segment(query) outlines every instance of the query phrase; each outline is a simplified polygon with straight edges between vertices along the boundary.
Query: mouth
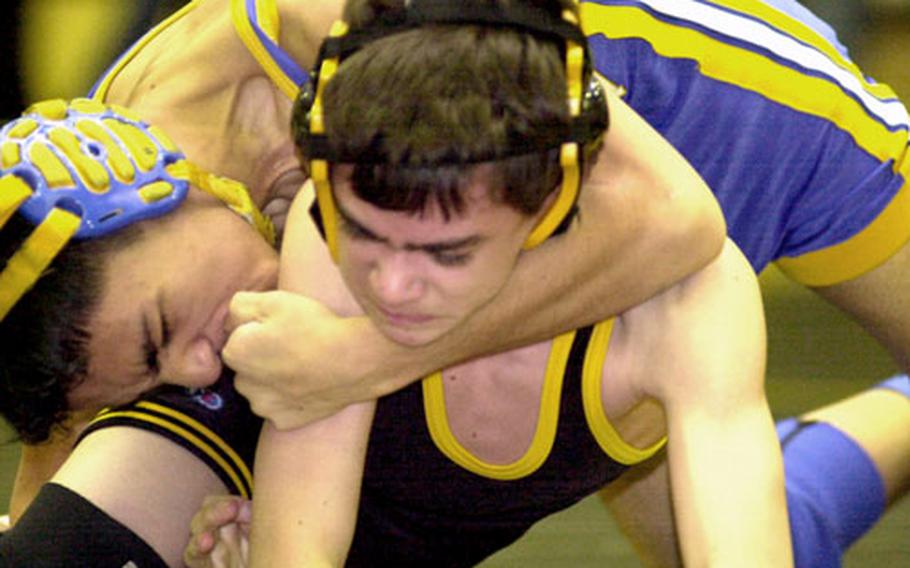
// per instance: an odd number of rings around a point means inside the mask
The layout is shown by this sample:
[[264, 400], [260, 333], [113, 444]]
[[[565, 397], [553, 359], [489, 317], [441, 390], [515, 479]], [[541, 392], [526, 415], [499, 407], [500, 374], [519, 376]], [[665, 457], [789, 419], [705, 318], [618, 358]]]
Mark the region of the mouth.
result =
[[421, 314], [411, 314], [392, 311], [376, 305], [377, 310], [385, 321], [389, 324], [396, 327], [414, 327], [426, 324], [434, 319], [432, 316]]

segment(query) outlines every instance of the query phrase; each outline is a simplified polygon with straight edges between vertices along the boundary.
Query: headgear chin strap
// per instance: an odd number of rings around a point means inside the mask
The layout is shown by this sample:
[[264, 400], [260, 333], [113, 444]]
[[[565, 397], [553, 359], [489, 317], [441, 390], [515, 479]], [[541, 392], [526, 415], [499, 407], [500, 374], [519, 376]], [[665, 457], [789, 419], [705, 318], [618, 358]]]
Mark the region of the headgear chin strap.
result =
[[259, 212], [243, 185], [204, 172], [189, 162], [171, 140], [160, 130], [143, 121], [129, 109], [88, 99], [77, 99], [69, 103], [60, 99], [34, 104], [21, 117], [0, 128], [0, 230], [16, 211], [37, 227], [8, 261], [0, 276], [0, 321], [35, 283], [70, 239], [90, 239], [104, 236], [133, 223], [170, 212], [185, 200], [190, 183], [224, 201], [256, 227], [273, 244], [275, 233], [270, 221]]
[[337, 260], [337, 220], [330, 179], [329, 163], [382, 163], [387, 158], [380, 154], [352, 156], [341, 155], [333, 151], [326, 135], [323, 103], [325, 87], [336, 73], [341, 60], [367, 44], [383, 37], [429, 24], [476, 25], [517, 29], [531, 34], [565, 41], [565, 68], [568, 106], [571, 122], [567, 130], [536, 146], [524, 144], [496, 155], [475, 157], [471, 162], [492, 161], [518, 155], [524, 155], [559, 147], [562, 181], [558, 196], [524, 243], [525, 250], [537, 246], [553, 234], [568, 218], [577, 200], [581, 181], [581, 153], [584, 146], [598, 139], [606, 130], [609, 122], [605, 96], [601, 85], [593, 76], [586, 86], [583, 79], [586, 66], [586, 39], [573, 12], [565, 9], [561, 19], [554, 19], [548, 12], [529, 6], [514, 4], [504, 7], [486, 4], [466, 4], [433, 0], [411, 0], [403, 10], [377, 19], [364, 28], [351, 31], [344, 21], [336, 21], [323, 44], [309, 83], [304, 86], [297, 103], [307, 118], [308, 129], [301, 132], [296, 141], [302, 152], [310, 161], [310, 175], [314, 182], [322, 231], [333, 259]]

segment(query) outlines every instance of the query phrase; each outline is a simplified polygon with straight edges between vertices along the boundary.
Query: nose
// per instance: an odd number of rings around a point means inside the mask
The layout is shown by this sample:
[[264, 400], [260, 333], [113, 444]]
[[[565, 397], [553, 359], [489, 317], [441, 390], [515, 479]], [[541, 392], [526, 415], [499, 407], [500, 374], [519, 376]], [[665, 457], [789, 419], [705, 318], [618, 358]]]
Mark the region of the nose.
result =
[[372, 269], [370, 276], [370, 283], [376, 298], [388, 306], [395, 306], [405, 304], [419, 299], [425, 287], [423, 280], [419, 273], [418, 267], [409, 259], [407, 251], [398, 251], [376, 262]]
[[161, 368], [160, 372], [162, 379], [165, 383], [197, 388], [213, 384], [221, 374], [222, 368], [222, 362], [210, 340], [204, 337], [200, 337], [189, 343], [181, 346], [175, 345], [170, 347], [161, 354], [160, 361]]

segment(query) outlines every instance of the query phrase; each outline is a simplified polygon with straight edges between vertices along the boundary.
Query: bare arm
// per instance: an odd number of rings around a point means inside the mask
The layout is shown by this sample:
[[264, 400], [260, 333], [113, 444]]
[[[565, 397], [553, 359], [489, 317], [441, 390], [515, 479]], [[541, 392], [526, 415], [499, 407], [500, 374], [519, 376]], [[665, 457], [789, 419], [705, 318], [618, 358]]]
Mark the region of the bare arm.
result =
[[223, 493], [227, 490], [210, 467], [187, 450], [159, 435], [131, 427], [113, 427], [94, 432], [80, 444], [52, 480], [79, 494], [131, 530], [153, 547], [169, 566], [181, 567], [183, 552], [188, 540], [190, 521], [207, 495]]
[[644, 566], [666, 568], [682, 566], [673, 514], [666, 454], [662, 452], [644, 464], [630, 469], [619, 478], [600, 491], [599, 496], [615, 519], [620, 530], [632, 545]]
[[254, 500], [250, 550], [252, 567], [286, 565], [309, 566], [342, 566], [353, 537], [363, 466], [374, 403], [362, 403], [347, 408], [331, 417], [296, 430], [281, 432], [267, 424], [264, 428], [257, 451], [255, 475], [257, 487]]
[[[258, 411], [282, 428], [296, 427], [331, 413], [351, 402], [373, 399], [396, 390], [433, 371], [469, 359], [529, 344], [614, 315], [648, 298], [709, 262], [721, 248], [724, 224], [719, 208], [702, 180], [677, 152], [618, 98], [610, 94], [611, 126], [604, 148], [580, 198], [580, 219], [571, 230], [522, 255], [515, 271], [501, 293], [459, 327], [433, 343], [419, 348], [402, 347], [386, 339], [364, 317], [339, 318], [302, 298], [293, 303], [299, 317], [305, 317], [310, 331], [306, 342], [294, 342], [295, 374], [289, 374], [263, 362], [249, 363], [248, 384], [239, 386]], [[223, 352], [230, 365], [243, 365], [262, 352], [248, 334], [234, 335]], [[287, 223], [308, 223], [304, 197], [298, 197]], [[235, 308], [235, 325], [256, 317], [256, 311]]]
[[[460, 327], [423, 349], [406, 349], [382, 343], [376, 360], [384, 363], [363, 377], [366, 388], [374, 395], [387, 394], [432, 371], [473, 358], [545, 340], [563, 332], [607, 318], [641, 302], [708, 263], [722, 247], [724, 223], [720, 211], [704, 182], [666, 141], [662, 139], [617, 97], [610, 95], [611, 127], [598, 162], [580, 196], [580, 221], [574, 229], [523, 255], [512, 277], [495, 301], [488, 304]], [[656, 170], [654, 156], [660, 156], [660, 170]]]
[[[350, 406], [338, 413], [295, 430], [281, 432], [268, 423], [264, 426], [257, 449], [255, 471], [256, 487], [250, 545], [251, 566], [267, 567], [290, 564], [304, 566], [342, 566], [353, 536], [367, 444], [375, 401]], [[287, 292], [307, 294], [331, 305], [338, 306], [345, 302], [351, 302], [310, 223], [288, 223], [282, 254], [279, 287]], [[242, 383], [243, 373], [238, 373], [237, 379]]]
[[792, 560], [784, 488], [782, 457], [764, 392], [764, 330], [760, 298], [753, 273], [738, 251], [731, 244], [716, 262], [658, 299], [659, 305], [669, 301], [674, 308], [660, 321], [661, 332], [647, 350], [662, 354], [643, 377], [642, 390], [662, 402], [667, 415], [669, 473], [676, 525], [685, 566], [792, 566]]

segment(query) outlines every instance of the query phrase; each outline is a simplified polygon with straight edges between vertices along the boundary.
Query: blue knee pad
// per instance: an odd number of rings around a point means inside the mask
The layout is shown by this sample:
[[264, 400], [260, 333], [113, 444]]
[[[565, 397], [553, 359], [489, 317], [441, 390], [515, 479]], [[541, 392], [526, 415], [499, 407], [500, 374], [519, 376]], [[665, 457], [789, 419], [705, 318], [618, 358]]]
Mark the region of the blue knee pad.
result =
[[886, 504], [884, 484], [871, 459], [854, 441], [833, 426], [819, 422], [802, 423], [795, 419], [789, 419], [778, 423], [778, 435], [781, 440], [784, 458], [787, 500], [796, 568], [838, 568], [844, 551], [874, 525], [884, 512]]

